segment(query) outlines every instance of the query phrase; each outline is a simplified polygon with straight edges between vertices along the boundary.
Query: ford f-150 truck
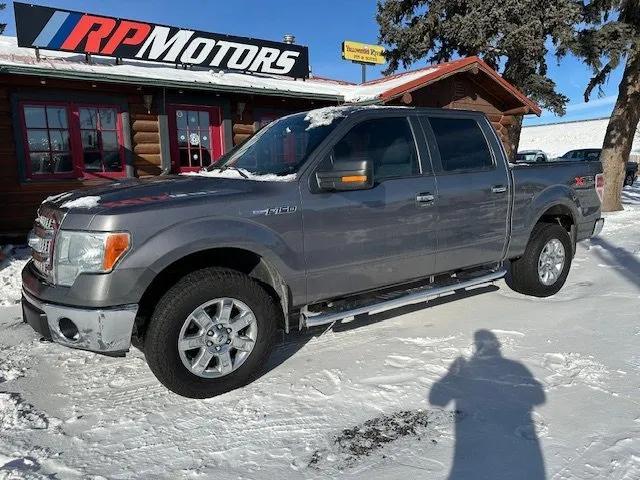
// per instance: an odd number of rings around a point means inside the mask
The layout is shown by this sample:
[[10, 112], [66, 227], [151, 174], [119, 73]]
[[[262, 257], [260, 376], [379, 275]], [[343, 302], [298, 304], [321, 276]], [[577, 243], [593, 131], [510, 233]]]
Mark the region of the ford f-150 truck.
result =
[[329, 107], [278, 119], [198, 174], [127, 180], [91, 190], [68, 192], [42, 203], [29, 240], [34, 255], [22, 272], [24, 318], [39, 334], [63, 345], [116, 356], [124, 355], [132, 345], [141, 347], [152, 371], [166, 387], [184, 396], [204, 399], [241, 386], [254, 378], [266, 362], [277, 329], [290, 330], [329, 324], [417, 303], [439, 295], [491, 283], [505, 276], [513, 290], [542, 298], [557, 293], [566, 280], [577, 242], [598, 234], [603, 227], [599, 197], [603, 184], [600, 162], [555, 162], [536, 164], [509, 164], [501, 143], [484, 114], [474, 112], [384, 107]]

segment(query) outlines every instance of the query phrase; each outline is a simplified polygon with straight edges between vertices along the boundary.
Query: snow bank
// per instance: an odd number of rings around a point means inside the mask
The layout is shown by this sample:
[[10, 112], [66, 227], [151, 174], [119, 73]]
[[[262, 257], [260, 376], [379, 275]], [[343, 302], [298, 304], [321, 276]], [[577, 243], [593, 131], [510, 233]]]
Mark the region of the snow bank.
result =
[[[571, 150], [587, 148], [602, 148], [607, 126], [609, 122], [608, 118], [590, 120], [523, 127], [520, 140], [519, 150], [538, 149], [542, 150], [551, 158], [556, 158]], [[632, 151], [640, 154], [640, 132], [635, 137]]]
[[84, 196], [86, 197], [81, 197], [77, 199], [66, 202], [61, 205], [61, 208], [81, 208], [88, 209], [93, 208], [98, 206], [101, 198], [100, 196]]
[[201, 170], [197, 172], [189, 172], [181, 173], [181, 175], [192, 176], [197, 176], [217, 178], [244, 179], [242, 180], [269, 182], [290, 182], [296, 179], [296, 174], [282, 175], [268, 174], [258, 175], [250, 172], [244, 169], [227, 169], [225, 170], [215, 169], [210, 171], [205, 170]]
[[19, 303], [21, 298], [21, 272], [31, 255], [31, 248], [24, 246], [20, 246], [6, 245], [0, 252], [0, 306], [10, 305]]

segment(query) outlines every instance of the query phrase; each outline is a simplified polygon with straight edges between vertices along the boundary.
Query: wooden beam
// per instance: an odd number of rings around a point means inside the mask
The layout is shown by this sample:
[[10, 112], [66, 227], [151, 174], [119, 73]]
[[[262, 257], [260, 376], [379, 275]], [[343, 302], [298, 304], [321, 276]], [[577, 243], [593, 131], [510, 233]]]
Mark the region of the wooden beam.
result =
[[511, 115], [524, 115], [528, 114], [531, 111], [529, 106], [523, 106], [504, 111], [502, 112], [504, 116]]
[[401, 99], [402, 103], [406, 104], [404, 105], [409, 105], [412, 103], [413, 99], [412, 95], [410, 92], [406, 92], [402, 95]]

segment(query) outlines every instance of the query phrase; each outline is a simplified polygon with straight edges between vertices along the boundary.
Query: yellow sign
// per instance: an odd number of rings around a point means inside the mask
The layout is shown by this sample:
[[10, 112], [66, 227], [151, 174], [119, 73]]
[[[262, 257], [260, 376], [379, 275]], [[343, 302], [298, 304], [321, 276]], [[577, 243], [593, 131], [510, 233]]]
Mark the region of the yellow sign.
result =
[[387, 62], [384, 55], [384, 48], [377, 45], [373, 45], [350, 41], [344, 41], [342, 45], [342, 57], [346, 60], [350, 60], [354, 62], [370, 64], [383, 64]]

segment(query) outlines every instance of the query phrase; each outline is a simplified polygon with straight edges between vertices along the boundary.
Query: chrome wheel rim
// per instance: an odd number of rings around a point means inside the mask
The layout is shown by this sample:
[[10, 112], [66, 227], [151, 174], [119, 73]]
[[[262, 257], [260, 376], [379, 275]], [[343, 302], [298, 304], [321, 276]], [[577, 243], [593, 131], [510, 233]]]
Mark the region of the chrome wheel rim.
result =
[[258, 332], [258, 327], [255, 315], [246, 304], [236, 299], [224, 297], [209, 301], [196, 308], [186, 319], [180, 331], [178, 339], [178, 351], [183, 364], [192, 374], [205, 378], [218, 378], [229, 374], [238, 369], [246, 360], [254, 348]]
[[552, 239], [546, 243], [540, 254], [538, 264], [538, 273], [540, 282], [547, 287], [557, 282], [561, 275], [564, 267], [565, 259], [565, 250], [561, 241], [557, 239]]

